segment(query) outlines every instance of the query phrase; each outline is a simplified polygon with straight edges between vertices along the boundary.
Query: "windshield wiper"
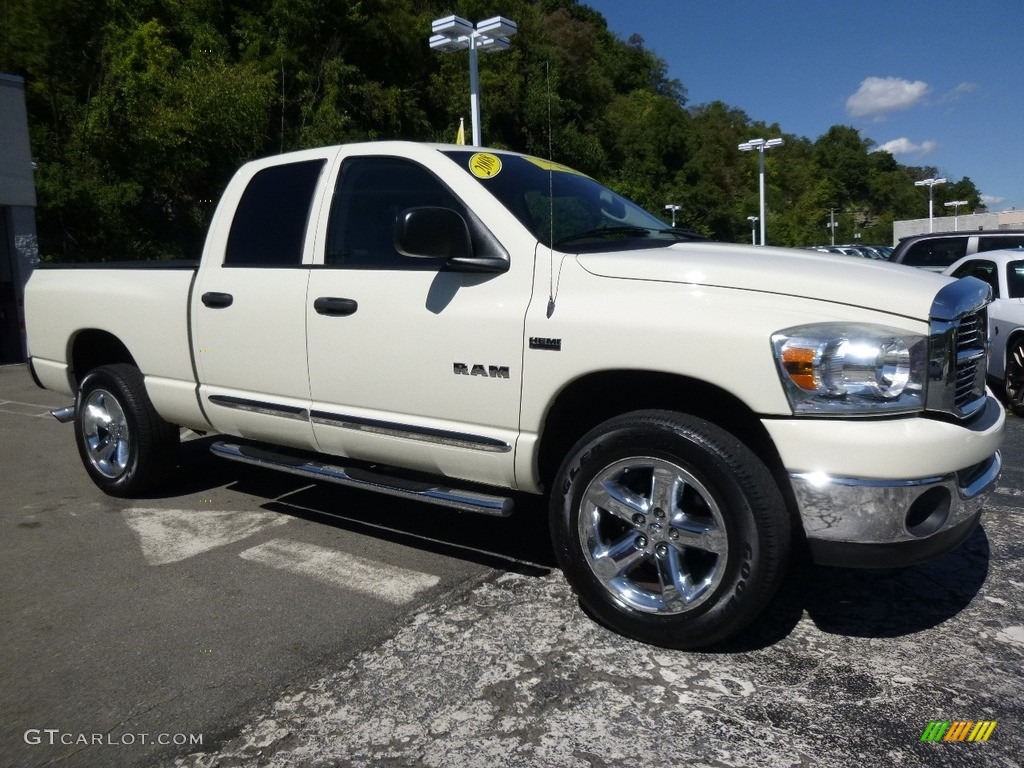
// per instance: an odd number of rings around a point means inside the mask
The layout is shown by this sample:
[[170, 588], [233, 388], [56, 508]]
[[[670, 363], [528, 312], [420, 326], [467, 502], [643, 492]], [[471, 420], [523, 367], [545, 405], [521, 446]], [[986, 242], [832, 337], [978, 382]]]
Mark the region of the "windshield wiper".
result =
[[655, 230], [647, 227], [637, 226], [616, 226], [612, 227], [600, 227], [588, 230], [563, 237], [556, 241], [554, 245], [558, 245], [577, 240], [591, 238], [598, 238], [619, 236], [638, 235], [647, 236]]
[[672, 228], [668, 228], [656, 230], [657, 233], [662, 234], [671, 234], [678, 237], [693, 240], [706, 240], [710, 238], [697, 232], [689, 229], [678, 227], [674, 227]]

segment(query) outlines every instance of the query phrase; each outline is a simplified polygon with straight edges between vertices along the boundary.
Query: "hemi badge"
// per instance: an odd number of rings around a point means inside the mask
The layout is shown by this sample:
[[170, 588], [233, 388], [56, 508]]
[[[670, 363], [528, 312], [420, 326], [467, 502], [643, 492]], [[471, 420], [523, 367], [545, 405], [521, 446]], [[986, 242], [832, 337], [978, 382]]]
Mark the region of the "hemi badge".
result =
[[529, 347], [532, 349], [560, 351], [562, 340], [557, 338], [529, 337]]

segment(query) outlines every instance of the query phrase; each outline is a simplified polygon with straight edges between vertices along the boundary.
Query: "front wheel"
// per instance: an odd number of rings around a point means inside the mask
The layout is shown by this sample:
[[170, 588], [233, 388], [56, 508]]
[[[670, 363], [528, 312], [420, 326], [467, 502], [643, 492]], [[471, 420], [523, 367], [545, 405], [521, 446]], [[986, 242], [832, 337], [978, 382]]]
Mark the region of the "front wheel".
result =
[[1008, 345], [1004, 378], [1004, 387], [1008, 406], [1014, 414], [1020, 417], [1024, 417], [1024, 338], [1018, 338]]
[[773, 596], [784, 574], [790, 539], [789, 517], [776, 483], [764, 463], [733, 435], [700, 418], [668, 411], [638, 411], [609, 420], [585, 435], [575, 446], [559, 470], [551, 500], [551, 533], [558, 561], [585, 608], [600, 621], [621, 634], [646, 643], [681, 649], [704, 647], [733, 637], [751, 622]]
[[141, 372], [134, 365], [116, 364], [93, 369], [81, 382], [76, 402], [75, 427], [77, 444], [84, 466], [93, 482], [109, 495], [127, 497], [142, 494], [167, 480], [176, 468], [179, 430], [158, 415], [148, 397]]

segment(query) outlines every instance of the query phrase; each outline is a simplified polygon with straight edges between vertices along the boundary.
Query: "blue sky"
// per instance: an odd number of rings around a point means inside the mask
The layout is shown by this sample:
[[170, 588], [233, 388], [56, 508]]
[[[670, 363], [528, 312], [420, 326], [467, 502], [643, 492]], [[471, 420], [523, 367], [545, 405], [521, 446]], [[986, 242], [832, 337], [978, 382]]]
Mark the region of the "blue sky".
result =
[[889, 149], [901, 164], [933, 167], [952, 180], [970, 177], [993, 212], [1024, 207], [1024, 0], [976, 0], [969, 2], [902, 0], [623, 0], [581, 0], [607, 18], [609, 28], [625, 41], [634, 33], [643, 36], [646, 47], [668, 62], [669, 74], [684, 84], [690, 106], [718, 100], [742, 110], [753, 120], [779, 124], [781, 131], [815, 140], [835, 124], [854, 126], [861, 136]]

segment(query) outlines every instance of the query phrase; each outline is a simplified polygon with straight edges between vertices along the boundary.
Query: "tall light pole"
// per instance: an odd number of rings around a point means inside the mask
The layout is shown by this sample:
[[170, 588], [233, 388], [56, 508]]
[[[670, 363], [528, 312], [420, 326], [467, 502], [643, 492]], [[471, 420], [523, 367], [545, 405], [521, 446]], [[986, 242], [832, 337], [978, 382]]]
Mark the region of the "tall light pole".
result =
[[831, 245], [834, 246], [835, 244], [835, 228], [839, 225], [835, 220], [835, 215], [836, 208], [829, 208], [830, 218], [828, 226], [830, 228], [831, 236]]
[[441, 52], [452, 52], [465, 49], [469, 50], [471, 116], [472, 130], [472, 144], [479, 147], [482, 142], [480, 121], [478, 51], [491, 52], [506, 50], [510, 45], [509, 38], [517, 32], [517, 24], [501, 16], [497, 16], [480, 22], [475, 26], [465, 19], [453, 15], [432, 21], [432, 35], [429, 40], [430, 47]]
[[969, 201], [963, 200], [957, 200], [944, 203], [944, 207], [954, 207], [954, 231], [958, 231], [958, 208], [963, 205], [967, 205]]
[[760, 208], [760, 244], [765, 246], [766, 215], [765, 208], [765, 165], [764, 154], [766, 150], [784, 144], [783, 139], [777, 138], [766, 140], [762, 138], [755, 138], [738, 145], [739, 151], [759, 151], [759, 186]]
[[756, 216], [748, 216], [747, 218], [751, 223], [751, 241], [752, 245], [756, 245], [756, 224], [760, 218]]
[[914, 182], [915, 186], [927, 186], [929, 189], [929, 232], [933, 232], [933, 200], [934, 186], [948, 182], [946, 178], [933, 178], [935, 177]]
[[671, 211], [671, 226], [675, 229], [677, 221], [676, 218], [677, 213], [681, 210], [682, 206], [677, 204], [666, 204], [663, 208], [667, 211]]

